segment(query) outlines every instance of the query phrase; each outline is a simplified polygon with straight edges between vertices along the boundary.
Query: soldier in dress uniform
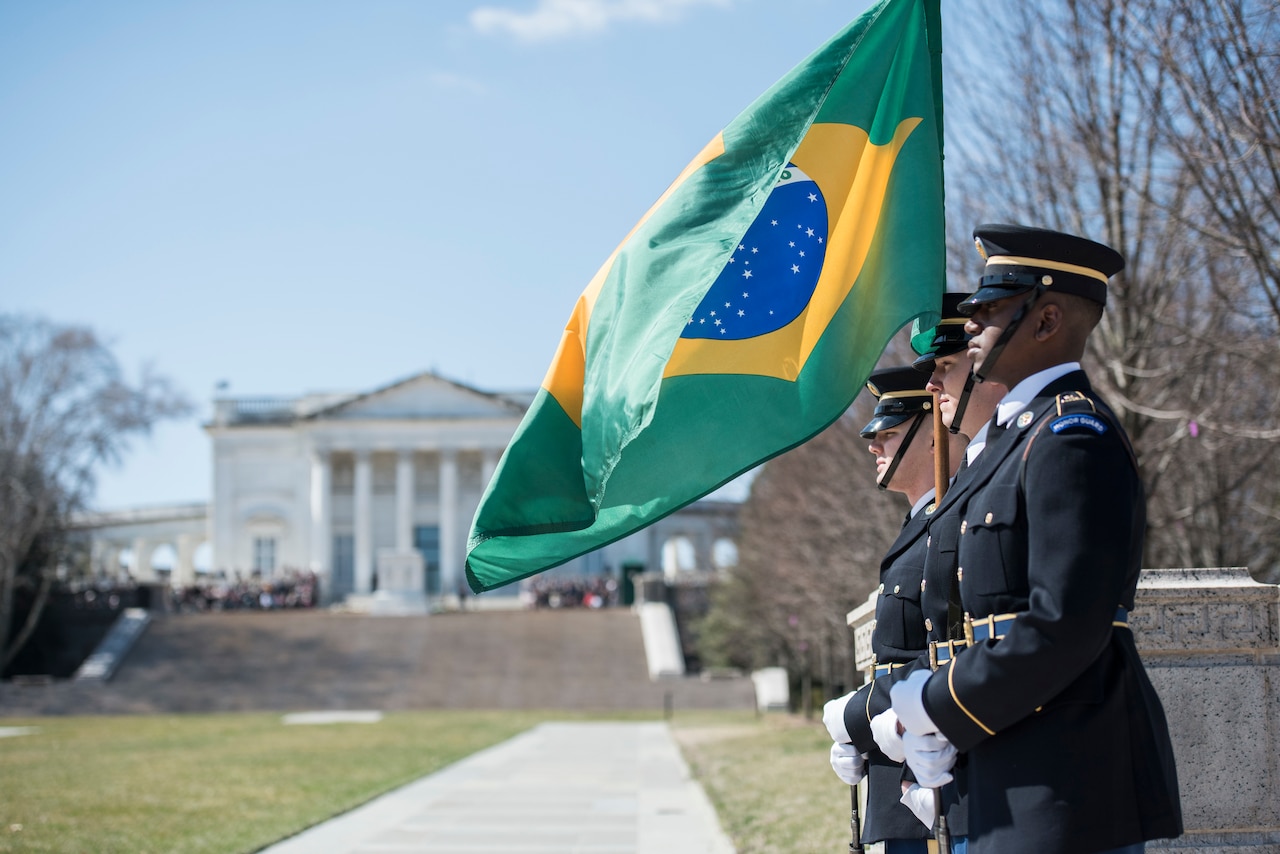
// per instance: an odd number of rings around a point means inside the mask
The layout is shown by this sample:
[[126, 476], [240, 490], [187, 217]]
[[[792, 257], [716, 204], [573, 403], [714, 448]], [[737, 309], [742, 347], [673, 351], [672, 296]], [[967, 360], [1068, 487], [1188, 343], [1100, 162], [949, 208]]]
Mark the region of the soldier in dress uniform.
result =
[[922, 786], [945, 780], [959, 750], [967, 756], [969, 843], [971, 854], [1076, 854], [1143, 851], [1145, 840], [1178, 836], [1182, 829], [1174, 757], [1162, 706], [1144, 670], [1127, 622], [1138, 582], [1145, 524], [1145, 499], [1130, 443], [1118, 420], [1093, 390], [1078, 362], [1105, 306], [1108, 279], [1124, 268], [1122, 256], [1102, 244], [1060, 232], [1010, 225], [982, 225], [974, 233], [986, 265], [978, 290], [959, 306], [970, 315], [968, 348], [978, 380], [1001, 382], [1011, 389], [999, 404], [982, 457], [957, 503], [956, 585], [968, 646], [932, 673], [920, 669], [892, 687], [892, 706], [903, 727], [906, 758]]
[[[873, 717], [889, 708], [889, 688], [895, 670], [919, 657], [926, 647], [926, 634], [919, 606], [925, 544], [923, 533], [934, 493], [934, 462], [932, 429], [933, 395], [925, 389], [927, 377], [909, 365], [874, 372], [866, 385], [878, 400], [871, 420], [861, 431], [876, 459], [877, 483], [881, 488], [904, 494], [912, 505], [901, 532], [882, 561], [876, 623], [871, 640], [874, 654], [873, 678], [859, 690], [825, 704], [824, 721], [833, 739], [831, 763], [839, 778], [854, 786], [868, 774], [868, 795], [862, 835], [863, 843], [885, 842], [885, 854], [924, 854], [931, 831], [901, 801], [903, 768], [901, 754], [896, 761], [879, 752], [869, 726]], [[963, 439], [949, 439], [956, 450], [949, 458], [957, 462]]]
[[[917, 661], [895, 672], [896, 682], [918, 669], [932, 670], [963, 646], [962, 622], [951, 618], [951, 579], [954, 575], [954, 547], [959, 521], [954, 510], [957, 502], [968, 487], [968, 472], [976, 465], [986, 441], [987, 423], [1007, 388], [993, 381], [974, 385], [967, 347], [969, 336], [964, 328], [967, 318], [959, 312], [959, 303], [969, 295], [949, 292], [943, 295], [940, 324], [912, 338], [919, 355], [912, 366], [929, 375], [926, 389], [936, 396], [943, 424], [967, 441], [954, 482], [927, 521], [925, 566], [921, 586], [921, 609], [929, 645]], [[952, 773], [956, 780], [943, 786], [941, 801], [945, 811], [953, 854], [964, 854], [967, 850], [967, 790], [962, 759]], [[900, 761], [905, 757], [896, 715], [891, 708], [872, 720], [872, 730], [881, 752]], [[923, 823], [935, 824], [937, 800], [932, 791], [910, 783], [903, 792], [903, 800]]]

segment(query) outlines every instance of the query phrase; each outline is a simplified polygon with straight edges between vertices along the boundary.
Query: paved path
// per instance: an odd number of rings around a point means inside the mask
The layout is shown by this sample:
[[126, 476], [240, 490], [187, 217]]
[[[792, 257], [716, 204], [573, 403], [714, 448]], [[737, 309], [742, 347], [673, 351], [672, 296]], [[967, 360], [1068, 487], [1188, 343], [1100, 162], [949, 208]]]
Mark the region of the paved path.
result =
[[271, 847], [264, 854], [607, 854], [733, 854], [734, 850], [701, 786], [693, 780], [665, 723], [546, 723]]

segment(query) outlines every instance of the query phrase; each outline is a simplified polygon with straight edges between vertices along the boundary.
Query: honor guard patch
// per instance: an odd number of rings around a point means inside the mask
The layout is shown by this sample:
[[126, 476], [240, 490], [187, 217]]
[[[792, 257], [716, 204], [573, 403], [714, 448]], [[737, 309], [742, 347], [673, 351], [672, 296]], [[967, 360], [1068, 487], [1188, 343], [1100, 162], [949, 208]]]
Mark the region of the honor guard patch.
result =
[[1079, 428], [1089, 429], [1100, 435], [1106, 432], [1108, 428], [1107, 424], [1100, 418], [1091, 414], [1080, 413], [1078, 414], [1070, 414], [1059, 417], [1050, 423], [1049, 427], [1056, 434], [1070, 429]]

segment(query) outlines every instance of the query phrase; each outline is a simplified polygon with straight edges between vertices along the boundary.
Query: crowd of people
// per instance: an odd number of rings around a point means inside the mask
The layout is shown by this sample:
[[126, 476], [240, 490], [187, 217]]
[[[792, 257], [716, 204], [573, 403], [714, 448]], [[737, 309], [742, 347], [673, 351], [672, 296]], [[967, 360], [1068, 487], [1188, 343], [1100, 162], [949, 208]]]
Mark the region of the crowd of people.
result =
[[177, 613], [253, 609], [263, 610], [316, 607], [319, 603], [319, 580], [314, 572], [307, 570], [287, 570], [280, 575], [265, 579], [256, 574], [246, 577], [236, 573], [229, 578], [224, 572], [202, 577], [192, 584], [174, 587], [163, 584], [141, 583], [126, 574], [122, 577], [101, 577], [77, 579], [66, 582], [63, 589], [71, 607], [77, 610], [118, 610], [125, 607], [157, 608]]
[[[122, 607], [158, 607], [173, 613], [192, 613], [234, 610], [273, 610], [317, 607], [320, 603], [320, 584], [316, 573], [309, 570], [287, 570], [268, 579], [255, 574], [246, 577], [239, 573], [202, 575], [195, 583], [174, 587], [140, 584], [130, 577], [86, 579], [68, 584], [75, 608], [117, 610]], [[622, 601], [619, 582], [610, 575], [569, 577], [539, 576], [524, 580], [520, 589], [520, 602], [527, 609], [598, 608], [618, 606]], [[459, 598], [465, 611], [467, 592], [460, 587]], [[163, 602], [154, 601], [156, 597], [164, 598]]]
[[68, 583], [65, 590], [70, 607], [77, 611], [117, 611], [124, 607], [139, 606], [140, 593], [136, 584], [111, 580], [94, 580]]
[[197, 612], [253, 609], [266, 610], [315, 607], [319, 600], [319, 586], [316, 574], [308, 570], [287, 570], [282, 575], [266, 579], [256, 575], [245, 578], [237, 573], [233, 579], [222, 576], [171, 589], [170, 610], [177, 612]]
[[569, 578], [536, 576], [523, 582], [520, 593], [522, 603], [527, 608], [575, 608], [579, 607], [594, 608], [610, 607], [620, 603], [618, 580], [608, 576], [600, 576]]

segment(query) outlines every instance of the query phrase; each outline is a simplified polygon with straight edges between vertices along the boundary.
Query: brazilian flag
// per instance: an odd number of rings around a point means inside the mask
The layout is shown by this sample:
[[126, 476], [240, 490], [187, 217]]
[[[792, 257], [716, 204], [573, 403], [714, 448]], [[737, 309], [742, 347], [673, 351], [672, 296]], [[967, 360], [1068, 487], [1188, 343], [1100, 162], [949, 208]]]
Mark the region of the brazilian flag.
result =
[[760, 463], [813, 437], [847, 410], [894, 333], [913, 319], [935, 324], [944, 286], [942, 126], [938, 0], [881, 0], [744, 110], [694, 158], [603, 264], [574, 307], [544, 382], [496, 470], [479, 506], [468, 543], [467, 578], [477, 593], [528, 577], [628, 535], [699, 498]]

